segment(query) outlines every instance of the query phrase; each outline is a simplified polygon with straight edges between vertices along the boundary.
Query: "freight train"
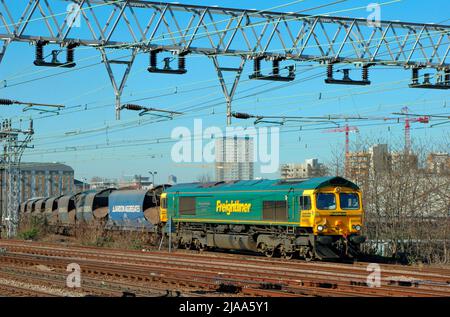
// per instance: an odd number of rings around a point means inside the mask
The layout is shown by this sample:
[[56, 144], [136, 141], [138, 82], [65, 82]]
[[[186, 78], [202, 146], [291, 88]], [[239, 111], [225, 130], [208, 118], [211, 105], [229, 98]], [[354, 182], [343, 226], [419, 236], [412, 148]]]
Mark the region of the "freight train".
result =
[[357, 185], [341, 177], [322, 177], [298, 180], [254, 180], [179, 184], [174, 186], [162, 185], [150, 190], [124, 190], [108, 189], [100, 191], [91, 191], [60, 197], [36, 198], [21, 204], [21, 216], [42, 214], [51, 225], [66, 233], [79, 223], [102, 223], [105, 229], [142, 230], [149, 234], [169, 235], [174, 246], [182, 248], [203, 250], [212, 249], [227, 249], [257, 252], [269, 257], [278, 256], [286, 258], [299, 257], [307, 260], [318, 259], [337, 259], [356, 256], [365, 238], [362, 234], [363, 212], [361, 192]]

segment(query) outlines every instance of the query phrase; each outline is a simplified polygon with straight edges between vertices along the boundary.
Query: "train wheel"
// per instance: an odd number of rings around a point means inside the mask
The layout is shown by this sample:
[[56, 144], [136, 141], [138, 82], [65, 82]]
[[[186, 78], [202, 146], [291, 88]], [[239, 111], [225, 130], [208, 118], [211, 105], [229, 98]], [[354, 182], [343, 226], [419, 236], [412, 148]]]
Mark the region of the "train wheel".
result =
[[309, 262], [313, 260], [314, 258], [314, 254], [312, 250], [310, 249], [309, 249], [304, 256], [305, 260], [305, 261]]
[[283, 246], [285, 245], [280, 245], [279, 248], [279, 253], [281, 257], [290, 260], [288, 259], [292, 259], [293, 255], [293, 253], [291, 252], [286, 251], [285, 247]]
[[189, 242], [185, 242], [184, 244], [184, 248], [187, 250], [190, 250], [192, 246], [193, 245]]
[[292, 252], [284, 252], [283, 257], [288, 260], [291, 260], [293, 257], [294, 253]]
[[266, 249], [264, 252], [265, 256], [269, 258], [272, 258], [274, 256], [275, 252], [275, 250], [273, 249]]
[[197, 239], [194, 239], [193, 244], [194, 248], [201, 252], [205, 251], [207, 248], [207, 246], [206, 245], [201, 243], [202, 242]]
[[181, 248], [181, 245], [179, 240], [175, 240], [177, 241], [172, 241], [172, 249], [176, 250], [177, 249]]

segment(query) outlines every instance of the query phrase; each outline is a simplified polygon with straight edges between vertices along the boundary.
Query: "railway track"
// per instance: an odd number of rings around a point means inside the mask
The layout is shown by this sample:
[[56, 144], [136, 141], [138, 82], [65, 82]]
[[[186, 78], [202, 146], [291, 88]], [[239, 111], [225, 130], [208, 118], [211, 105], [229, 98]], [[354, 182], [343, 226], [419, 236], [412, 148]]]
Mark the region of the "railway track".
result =
[[5, 250], [0, 257], [0, 263], [9, 267], [26, 267], [41, 265], [51, 267], [63, 274], [68, 263], [76, 262], [82, 269], [83, 278], [96, 279], [115, 279], [117, 283], [131, 283], [141, 287], [141, 292], [135, 292], [142, 296], [148, 296], [142, 290], [148, 288], [163, 290], [182, 290], [189, 296], [201, 294], [218, 295], [225, 293], [234, 293], [238, 296], [450, 296], [450, 270], [444, 269], [407, 267], [398, 265], [381, 265], [381, 287], [369, 287], [367, 280], [368, 273], [364, 264], [316, 263], [228, 254], [202, 253], [151, 251], [147, 252], [93, 247], [65, 246], [47, 243], [32, 243], [15, 240], [0, 240], [0, 247]]
[[53, 296], [47, 293], [35, 291], [31, 291], [28, 289], [24, 287], [15, 286], [9, 285], [4, 285], [0, 284], [0, 294], [3, 296], [10, 297], [28, 297], [33, 296], [48, 297]]
[[0, 275], [0, 295], [3, 296], [26, 297], [31, 297], [29, 296], [37, 297], [35, 296], [44, 297], [53, 297], [57, 295], [48, 290], [43, 290], [41, 286], [39, 286], [32, 284], [15, 279], [7, 279], [2, 275]]
[[133, 294], [133, 296], [158, 297], [166, 296], [167, 294], [166, 290], [155, 288], [146, 288], [140, 287], [131, 283], [110, 281], [106, 280], [100, 280], [84, 277], [82, 289], [74, 289], [67, 293], [66, 283], [67, 273], [57, 272], [44, 272], [40, 270], [29, 268], [17, 267], [5, 265], [0, 268], [0, 278], [8, 279], [18, 282], [25, 283], [31, 281], [49, 289], [54, 289], [58, 290], [60, 296], [78, 296], [82, 297], [89, 296], [109, 296], [120, 297], [125, 295], [123, 294]]
[[[367, 275], [366, 268], [363, 264], [357, 264], [352, 266], [334, 263], [312, 263], [295, 261], [273, 260], [262, 258], [254, 257], [218, 255], [209, 255], [212, 253], [196, 254], [193, 258], [191, 253], [172, 253], [169, 258], [162, 252], [136, 252], [124, 250], [101, 249], [101, 254], [96, 251], [100, 248], [84, 248], [70, 247], [70, 251], [61, 249], [60, 256], [69, 252], [86, 258], [99, 257], [106, 260], [117, 262], [132, 262], [138, 264], [147, 264], [150, 258], [154, 260], [159, 259], [160, 263], [173, 264], [174, 261], [178, 263], [184, 262], [193, 266], [201, 266], [209, 263], [219, 265], [224, 264], [223, 261], [239, 258], [240, 263], [233, 263], [234, 266], [249, 267], [253, 265], [259, 266], [264, 263], [264, 266], [271, 265], [270, 269], [280, 271], [280, 273], [286, 275], [293, 269], [301, 273], [303, 268], [308, 273], [315, 273], [325, 275], [331, 275], [347, 277], [356, 273]], [[383, 265], [382, 268], [385, 275], [390, 275], [387, 281], [391, 284], [395, 284], [399, 276], [412, 279], [417, 284], [432, 284], [440, 283], [449, 284], [450, 270], [446, 270], [442, 269], [438, 271], [431, 269], [424, 270], [419, 268], [411, 268], [403, 266], [387, 266]], [[54, 254], [56, 251], [52, 249], [48, 252], [48, 246], [43, 246], [42, 248], [32, 251], [37, 254]], [[335, 272], [338, 267], [339, 273]], [[281, 264], [281, 268], [277, 267]]]

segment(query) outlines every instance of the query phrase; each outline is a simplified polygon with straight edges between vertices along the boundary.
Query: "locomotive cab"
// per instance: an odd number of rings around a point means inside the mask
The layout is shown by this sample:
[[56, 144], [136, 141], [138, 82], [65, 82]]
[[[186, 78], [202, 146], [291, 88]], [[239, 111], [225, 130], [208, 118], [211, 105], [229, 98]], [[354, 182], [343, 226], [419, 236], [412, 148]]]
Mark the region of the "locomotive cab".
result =
[[352, 234], [359, 234], [361, 230], [363, 210], [361, 200], [361, 192], [346, 188], [336, 187], [334, 188], [325, 188], [314, 193], [313, 198], [313, 205], [315, 210], [315, 214], [313, 224], [313, 231], [315, 234], [338, 235], [348, 236]]
[[345, 250], [345, 252], [359, 250], [359, 245], [365, 241], [365, 237], [361, 235], [363, 219], [363, 212], [361, 192], [351, 188], [339, 187], [327, 187], [316, 190], [312, 193], [312, 207], [314, 211], [311, 221], [312, 229], [318, 243], [317, 248], [332, 245]]

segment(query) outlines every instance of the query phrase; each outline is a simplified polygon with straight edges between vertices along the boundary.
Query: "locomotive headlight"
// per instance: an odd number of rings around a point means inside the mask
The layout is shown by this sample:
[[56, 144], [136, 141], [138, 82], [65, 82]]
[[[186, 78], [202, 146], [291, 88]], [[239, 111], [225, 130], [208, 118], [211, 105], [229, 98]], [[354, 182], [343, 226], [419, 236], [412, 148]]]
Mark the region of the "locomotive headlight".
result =
[[323, 225], [318, 225], [317, 228], [318, 231], [321, 232], [325, 229]]
[[351, 227], [355, 230], [360, 231], [361, 230], [361, 226], [359, 225], [354, 225]]

